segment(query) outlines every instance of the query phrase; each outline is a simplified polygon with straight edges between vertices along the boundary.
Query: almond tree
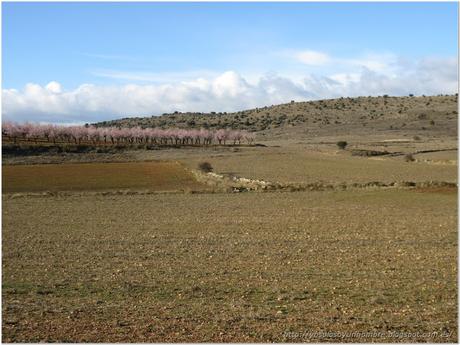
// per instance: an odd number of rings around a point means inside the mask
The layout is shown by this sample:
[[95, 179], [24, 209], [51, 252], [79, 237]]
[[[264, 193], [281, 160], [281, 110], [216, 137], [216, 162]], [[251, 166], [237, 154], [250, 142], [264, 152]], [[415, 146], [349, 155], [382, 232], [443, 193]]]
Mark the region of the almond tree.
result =
[[108, 144], [109, 139], [112, 145], [123, 143], [126, 144], [143, 143], [148, 144], [149, 142], [159, 145], [202, 145], [211, 145], [213, 140], [216, 139], [220, 145], [225, 145], [227, 140], [233, 140], [234, 144], [241, 144], [241, 140], [247, 140], [251, 145], [255, 138], [255, 134], [237, 130], [221, 129], [214, 131], [202, 128], [199, 130], [193, 129], [189, 130], [176, 128], [167, 129], [149, 128], [144, 129], [139, 127], [128, 128], [84, 126], [61, 126], [50, 124], [38, 124], [28, 123], [20, 124], [12, 122], [2, 122], [2, 134], [11, 138], [16, 143], [17, 139], [30, 139], [36, 141], [41, 138], [46, 138], [47, 142], [52, 140], [55, 144], [57, 140], [68, 142], [75, 141], [75, 144], [80, 144], [85, 141], [91, 142], [94, 146], [100, 143]]
[[255, 140], [255, 136], [256, 136], [254, 132], [248, 133], [250, 132], [245, 132], [244, 135], [244, 139], [249, 143], [247, 144], [252, 145]]
[[229, 134], [229, 139], [233, 140], [233, 144], [236, 145], [237, 140], [239, 145], [240, 144], [243, 137], [243, 135], [241, 131], [235, 130], [237, 131], [231, 131]]
[[224, 146], [225, 144], [225, 143], [228, 138], [228, 132], [224, 129], [220, 129], [216, 131], [214, 135], [215, 139], [219, 142], [219, 145], [221, 145], [223, 141]]

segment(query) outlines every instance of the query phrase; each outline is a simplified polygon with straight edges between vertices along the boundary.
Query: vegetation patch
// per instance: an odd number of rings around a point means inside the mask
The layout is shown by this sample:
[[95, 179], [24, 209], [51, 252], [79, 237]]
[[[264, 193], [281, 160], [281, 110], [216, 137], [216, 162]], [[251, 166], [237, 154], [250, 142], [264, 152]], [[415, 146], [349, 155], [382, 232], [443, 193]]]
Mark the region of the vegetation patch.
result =
[[[187, 129], [194, 128], [216, 129], [229, 128], [235, 130], [247, 130], [253, 132], [263, 132], [273, 133], [283, 129], [289, 138], [293, 136], [288, 134], [292, 128], [306, 128], [310, 131], [328, 133], [333, 129], [341, 130], [346, 129], [360, 130], [377, 128], [381, 130], [392, 131], [403, 128], [413, 134], [420, 129], [420, 121], [429, 121], [425, 119], [420, 119], [419, 115], [429, 113], [436, 122], [436, 126], [428, 125], [424, 133], [435, 132], [441, 129], [451, 132], [456, 132], [457, 95], [440, 95], [427, 97], [358, 97], [354, 98], [344, 97], [333, 99], [304, 102], [291, 102], [284, 104], [261, 107], [235, 112], [211, 112], [207, 113], [195, 112], [180, 112], [166, 113], [160, 116], [132, 117], [96, 123], [96, 127], [116, 127], [169, 128], [174, 127]], [[406, 138], [405, 142], [412, 142]]]
[[359, 149], [355, 149], [351, 151], [351, 155], [354, 156], [372, 157], [375, 156], [382, 156], [391, 154], [390, 152], [386, 151], [367, 150]]

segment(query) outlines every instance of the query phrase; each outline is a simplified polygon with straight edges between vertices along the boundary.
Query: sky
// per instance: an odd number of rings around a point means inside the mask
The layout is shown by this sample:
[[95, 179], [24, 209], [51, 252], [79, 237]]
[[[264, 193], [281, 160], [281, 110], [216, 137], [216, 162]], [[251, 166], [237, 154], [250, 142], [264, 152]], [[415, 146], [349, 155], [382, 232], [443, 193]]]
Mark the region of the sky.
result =
[[151, 116], [173, 111], [228, 112], [287, 102], [354, 96], [445, 94], [458, 92], [457, 68], [458, 64], [457, 3], [341, 3], [337, 2], [307, 3], [145, 3], [52, 3], [2, 2], [2, 116], [4, 120], [61, 123], [85, 123], [132, 116]]

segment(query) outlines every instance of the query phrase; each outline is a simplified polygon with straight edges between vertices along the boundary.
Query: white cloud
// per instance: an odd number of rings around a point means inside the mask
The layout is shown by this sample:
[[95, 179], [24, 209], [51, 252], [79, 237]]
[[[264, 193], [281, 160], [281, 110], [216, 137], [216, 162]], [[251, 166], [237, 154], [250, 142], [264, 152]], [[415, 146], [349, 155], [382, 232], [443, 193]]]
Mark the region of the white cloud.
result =
[[363, 67], [369, 70], [382, 73], [391, 73], [395, 67], [398, 68], [400, 67], [400, 62], [397, 56], [393, 54], [387, 53], [385, 54], [368, 54], [361, 57], [348, 59], [337, 59], [336, 63], [345, 65], [349, 65], [352, 67]]
[[360, 73], [337, 73], [330, 76], [329, 77], [329, 78], [343, 85], [348, 85], [354, 82], [359, 82], [361, 75]]
[[223, 98], [234, 98], [238, 96], [243, 96], [249, 91], [250, 87], [246, 80], [239, 76], [236, 72], [232, 71], [228, 71], [223, 74], [215, 79], [212, 86], [212, 90], [214, 94], [218, 97]]
[[329, 55], [325, 53], [320, 52], [316, 51], [309, 50], [305, 51], [302, 51], [295, 54], [295, 58], [302, 63], [308, 65], [319, 66], [327, 64], [331, 62], [331, 59]]
[[61, 93], [62, 91], [61, 85], [57, 82], [55, 81], [53, 81], [49, 83], [45, 86], [45, 89], [53, 93]]
[[103, 86], [91, 84], [84, 84], [72, 90], [64, 90], [56, 80], [44, 86], [29, 83], [22, 90], [12, 89], [3, 89], [3, 106], [2, 111], [4, 118], [18, 121], [57, 122], [64, 123], [83, 122], [92, 122], [129, 116], [156, 115], [166, 112], [179, 111], [234, 111], [286, 102], [339, 97], [377, 95], [388, 94], [392, 95], [457, 93], [457, 58], [427, 58], [416, 61], [410, 61], [387, 57], [384, 69], [381, 65], [360, 63], [350, 64], [353, 68], [348, 71], [323, 75], [306, 74], [301, 78], [288, 77], [272, 73], [251, 81], [234, 71], [229, 71], [213, 77], [199, 77], [188, 80], [141, 85], [133, 83], [119, 86]]
[[345, 69], [362, 68], [366, 68], [372, 71], [389, 73], [394, 66], [400, 63], [399, 58], [395, 55], [391, 53], [376, 54], [374, 53], [366, 54], [358, 57], [348, 58], [342, 58], [334, 57], [324, 52], [308, 50], [286, 53], [283, 55], [288, 55], [305, 65], [314, 66], [325, 66]]

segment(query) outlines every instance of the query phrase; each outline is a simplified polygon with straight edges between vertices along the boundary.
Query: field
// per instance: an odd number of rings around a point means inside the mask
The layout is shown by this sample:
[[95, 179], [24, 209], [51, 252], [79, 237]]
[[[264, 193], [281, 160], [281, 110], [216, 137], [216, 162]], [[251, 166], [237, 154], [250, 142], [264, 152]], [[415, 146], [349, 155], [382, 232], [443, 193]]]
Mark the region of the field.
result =
[[[415, 119], [405, 131], [379, 131], [374, 136], [368, 127], [362, 133], [351, 120], [340, 135], [316, 125], [311, 127], [322, 135], [305, 137], [301, 126], [271, 129], [258, 133], [257, 146], [217, 146], [105, 151], [67, 152], [35, 152], [3, 154], [2, 319], [3, 342], [386, 342], [454, 342], [458, 341], [457, 266], [458, 235], [457, 230], [457, 151], [456, 120], [435, 119], [437, 128], [429, 128], [421, 138], [415, 138], [418, 115], [410, 106], [408, 112]], [[331, 184], [336, 187], [321, 190], [277, 189], [251, 191], [220, 185], [235, 176], [254, 183]], [[432, 103], [439, 106], [427, 118], [452, 113], [452, 96], [432, 97]], [[206, 161], [212, 165], [215, 174], [198, 173], [197, 164]], [[355, 151], [388, 151], [384, 156], [354, 155]], [[363, 98], [361, 106], [377, 103], [384, 108], [384, 99]], [[384, 116], [394, 120], [398, 115], [396, 106]], [[338, 139], [350, 143], [344, 151], [336, 146]], [[420, 99], [405, 98], [400, 102], [412, 102], [415, 110]], [[388, 128], [391, 122], [384, 122], [380, 128]], [[400, 104], [393, 97], [388, 104]]]
[[[242, 148], [235, 152], [219, 152], [208, 155], [207, 160], [215, 167], [218, 172], [225, 174], [234, 174], [251, 178], [260, 178], [273, 181], [292, 182], [314, 182], [318, 181], [344, 183], [376, 181], [384, 182], [407, 181], [446, 181], [453, 182], [457, 181], [457, 164], [432, 164], [424, 162], [406, 163], [402, 156], [385, 158], [377, 157], [368, 158], [358, 157], [352, 157], [349, 152], [342, 152], [330, 146], [325, 152], [320, 152], [301, 145], [261, 148]], [[177, 152], [175, 158], [192, 168], [205, 158], [203, 153], [199, 154]], [[169, 153], [164, 152], [160, 157], [166, 157]], [[420, 158], [416, 154], [414, 158]]]
[[[357, 192], [272, 193], [126, 196], [103, 197], [27, 198], [4, 200], [3, 223], [3, 327], [4, 341], [142, 342], [253, 341], [296, 341], [285, 337], [287, 332], [322, 331], [445, 332], [448, 337], [418, 338], [412, 340], [455, 341], [457, 334], [456, 273], [457, 236], [456, 194], [422, 193], [411, 191], [363, 191]], [[387, 336], [370, 341], [395, 341]], [[319, 337], [305, 340], [322, 342], [328, 338]]]
[[194, 179], [191, 173], [175, 162], [133, 162], [117, 163], [63, 164], [8, 165], [3, 167], [2, 179], [4, 192], [83, 191], [113, 190], [130, 189], [136, 190], [143, 189], [161, 191], [176, 190], [180, 188], [203, 188]]

